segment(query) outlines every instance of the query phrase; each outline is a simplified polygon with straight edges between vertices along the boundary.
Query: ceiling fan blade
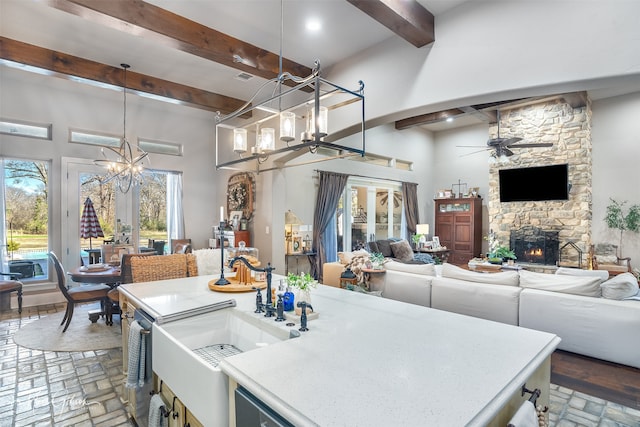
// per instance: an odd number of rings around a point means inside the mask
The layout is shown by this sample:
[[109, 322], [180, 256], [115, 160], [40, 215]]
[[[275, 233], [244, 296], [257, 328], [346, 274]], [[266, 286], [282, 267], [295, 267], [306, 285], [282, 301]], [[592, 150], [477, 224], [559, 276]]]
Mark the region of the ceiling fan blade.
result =
[[509, 146], [518, 142], [522, 140], [524, 138], [518, 137], [510, 137], [512, 138], [507, 138], [503, 143], [502, 145], [505, 146]]
[[502, 149], [502, 154], [508, 157], [513, 155], [515, 153], [506, 147]]
[[510, 148], [526, 148], [545, 147], [550, 147], [554, 145], [551, 143], [522, 143], [524, 144], [519, 144], [509, 145]]
[[470, 152], [471, 153], [466, 153], [459, 156], [459, 157], [463, 157], [475, 154], [482, 152], [485, 152], [491, 150], [486, 148], [481, 150]]

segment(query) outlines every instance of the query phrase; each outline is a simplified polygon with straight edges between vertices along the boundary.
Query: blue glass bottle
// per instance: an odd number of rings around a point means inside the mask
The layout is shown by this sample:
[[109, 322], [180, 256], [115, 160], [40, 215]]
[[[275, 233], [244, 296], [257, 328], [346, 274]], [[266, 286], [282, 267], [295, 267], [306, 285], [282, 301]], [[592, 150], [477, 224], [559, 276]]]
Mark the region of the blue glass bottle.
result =
[[287, 289], [283, 296], [284, 311], [288, 312], [294, 310], [294, 296], [293, 292], [291, 292], [289, 287], [287, 287]]

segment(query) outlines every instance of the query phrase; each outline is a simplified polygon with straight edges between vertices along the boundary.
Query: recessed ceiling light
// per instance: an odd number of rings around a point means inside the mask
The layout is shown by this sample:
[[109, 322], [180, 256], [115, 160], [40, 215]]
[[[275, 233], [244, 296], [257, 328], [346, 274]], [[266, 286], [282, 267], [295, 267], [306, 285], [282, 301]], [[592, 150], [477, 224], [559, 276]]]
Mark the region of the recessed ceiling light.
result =
[[306, 29], [311, 32], [316, 32], [320, 31], [322, 27], [322, 23], [318, 19], [314, 18], [308, 18], [306, 22]]
[[446, 120], [446, 122], [451, 122], [455, 119], [452, 117], [448, 117]]

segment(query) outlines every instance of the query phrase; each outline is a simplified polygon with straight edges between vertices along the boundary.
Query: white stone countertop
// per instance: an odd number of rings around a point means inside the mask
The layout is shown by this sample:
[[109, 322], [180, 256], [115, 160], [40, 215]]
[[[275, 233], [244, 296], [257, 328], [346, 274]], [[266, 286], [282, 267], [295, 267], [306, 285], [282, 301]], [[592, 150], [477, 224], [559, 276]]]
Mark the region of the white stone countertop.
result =
[[[320, 316], [308, 323], [309, 330], [300, 337], [224, 359], [218, 367], [281, 415], [297, 426], [416, 426], [420, 425], [445, 426], [485, 425], [557, 346], [560, 340], [554, 335], [325, 286], [312, 290], [312, 305]], [[206, 284], [216, 276], [201, 276], [190, 278], [148, 283], [121, 285], [121, 290], [146, 310], [162, 315], [234, 298], [237, 303], [236, 309], [251, 311], [255, 308], [255, 293], [221, 293], [210, 291]], [[282, 277], [274, 275], [274, 284]]]

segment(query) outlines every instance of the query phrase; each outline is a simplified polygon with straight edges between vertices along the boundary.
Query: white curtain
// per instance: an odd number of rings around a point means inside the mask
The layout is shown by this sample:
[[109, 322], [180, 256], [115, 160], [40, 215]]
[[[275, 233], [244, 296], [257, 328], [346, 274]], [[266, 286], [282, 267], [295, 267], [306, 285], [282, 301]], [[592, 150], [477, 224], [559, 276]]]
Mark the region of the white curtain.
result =
[[0, 228], [0, 263], [0, 271], [7, 273], [9, 272], [8, 263], [7, 239], [6, 228], [7, 220], [6, 222], [5, 188], [5, 171], [4, 167], [5, 163], [4, 159], [0, 159], [0, 219], [1, 223]]
[[169, 239], [184, 239], [185, 231], [183, 209], [183, 193], [182, 174], [180, 173], [171, 172], [167, 174], [167, 230]]

